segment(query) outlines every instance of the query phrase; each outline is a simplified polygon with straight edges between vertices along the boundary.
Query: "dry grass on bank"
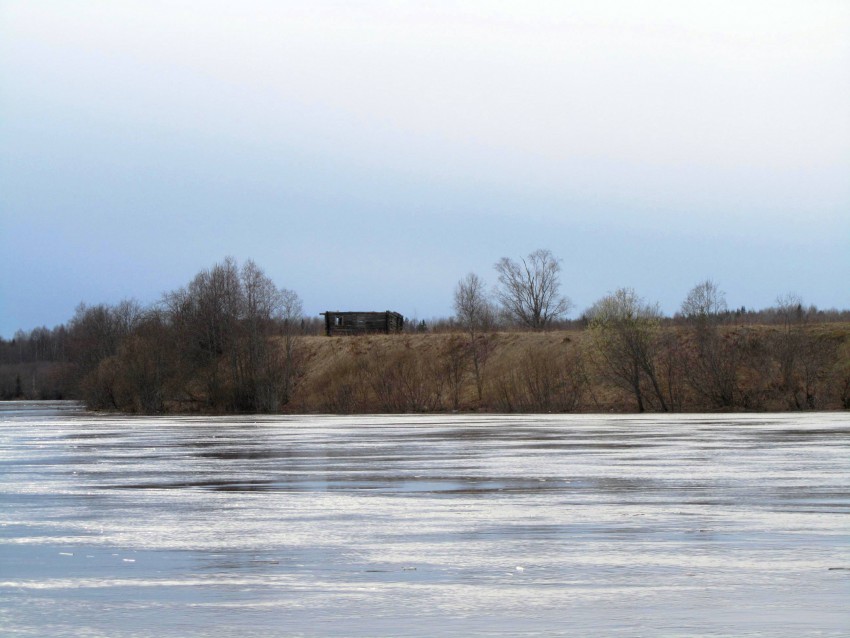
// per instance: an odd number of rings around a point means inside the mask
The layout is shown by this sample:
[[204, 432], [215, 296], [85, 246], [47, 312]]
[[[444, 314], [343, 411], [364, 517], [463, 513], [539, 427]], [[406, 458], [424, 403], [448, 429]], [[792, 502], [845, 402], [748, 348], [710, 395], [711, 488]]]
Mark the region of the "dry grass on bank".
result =
[[[593, 345], [590, 332], [583, 330], [542, 332], [502, 332], [479, 336], [473, 349], [468, 335], [460, 333], [303, 337], [301, 344], [302, 375], [287, 410], [294, 412], [353, 413], [458, 411], [521, 412], [633, 412], [636, 406], [630, 393], [610, 381]], [[749, 402], [742, 409], [792, 409], [778, 380], [779, 365], [766, 345], [784, 330], [779, 326], [729, 327], [728, 336], [746, 334], [754, 349], [753, 360], [740, 366], [741, 395]], [[823, 361], [817, 379], [818, 409], [842, 408], [841, 383], [850, 373], [850, 324], [825, 324], [808, 327], [806, 332], [813, 340], [831, 344], [832, 359]], [[716, 410], [688, 387], [680, 365], [688, 342], [680, 329], [670, 327], [663, 330], [679, 350], [667, 352], [658, 363], [673, 409], [688, 411]], [[474, 363], [476, 355], [479, 363], [477, 375]]]
[[[303, 340], [304, 373], [290, 407], [294, 411], [345, 413], [370, 412], [469, 411], [515, 411], [560, 412], [599, 409], [598, 397], [593, 397], [584, 364], [586, 334], [580, 331], [537, 333], [496, 333], [480, 336], [476, 341], [479, 368], [476, 373], [469, 336], [462, 334], [369, 335], [354, 337], [308, 337]], [[599, 389], [607, 405], [618, 403], [607, 389]]]

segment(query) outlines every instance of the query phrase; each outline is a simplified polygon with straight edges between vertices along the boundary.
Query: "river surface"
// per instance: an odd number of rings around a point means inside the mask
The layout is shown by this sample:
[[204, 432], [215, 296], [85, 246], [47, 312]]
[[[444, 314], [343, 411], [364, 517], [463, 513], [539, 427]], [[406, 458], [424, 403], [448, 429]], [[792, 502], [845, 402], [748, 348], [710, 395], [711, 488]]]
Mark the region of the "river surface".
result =
[[479, 636], [850, 636], [850, 414], [618, 416], [568, 416], [134, 417], [90, 415], [69, 404], [17, 403], [0, 404], [0, 636], [82, 637]]

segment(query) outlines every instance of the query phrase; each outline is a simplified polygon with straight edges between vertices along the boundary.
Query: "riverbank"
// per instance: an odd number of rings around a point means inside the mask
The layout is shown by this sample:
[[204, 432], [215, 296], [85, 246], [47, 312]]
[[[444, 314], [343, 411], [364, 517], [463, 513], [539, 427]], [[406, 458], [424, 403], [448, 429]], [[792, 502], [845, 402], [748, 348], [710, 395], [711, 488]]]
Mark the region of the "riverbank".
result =
[[130, 340], [87, 372], [80, 364], [65, 362], [0, 366], [9, 398], [84, 400], [89, 409], [147, 413], [208, 413], [259, 412], [360, 414], [441, 412], [538, 413], [730, 412], [824, 410], [850, 409], [850, 324], [836, 322], [804, 325], [725, 325], [699, 331], [692, 326], [651, 326], [643, 332], [601, 332], [593, 327], [541, 332], [495, 332], [470, 335], [459, 331], [337, 337], [315, 336], [272, 337], [261, 351], [229, 351], [199, 359], [156, 337]]
[[850, 324], [820, 324], [791, 333], [778, 326], [723, 327], [710, 351], [687, 330], [668, 326], [653, 337], [657, 341], [651, 362], [661, 400], [646, 375], [637, 378], [637, 388], [616, 375], [591, 330], [539, 332], [500, 332], [471, 337], [461, 333], [393, 335], [368, 335], [357, 337], [304, 337], [299, 342], [301, 375], [286, 410], [296, 412], [357, 413], [453, 411], [518, 412], [637, 412], [636, 392], [642, 392], [643, 408], [648, 411], [779, 411], [809, 409], [829, 410], [850, 408]]

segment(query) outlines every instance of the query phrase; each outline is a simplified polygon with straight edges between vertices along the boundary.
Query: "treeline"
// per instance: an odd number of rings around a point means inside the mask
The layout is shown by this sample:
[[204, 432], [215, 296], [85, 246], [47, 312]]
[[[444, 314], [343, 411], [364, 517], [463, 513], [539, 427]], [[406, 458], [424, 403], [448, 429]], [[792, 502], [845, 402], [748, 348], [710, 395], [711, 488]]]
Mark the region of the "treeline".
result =
[[695, 285], [672, 318], [628, 288], [603, 296], [575, 320], [565, 319], [572, 303], [560, 293], [560, 262], [549, 251], [539, 250], [516, 262], [505, 257], [495, 264], [499, 284], [491, 289], [473, 272], [457, 282], [453, 318], [406, 321], [406, 336], [323, 338], [320, 318], [304, 318], [297, 293], [277, 287], [251, 260], [241, 266], [229, 258], [198, 274], [184, 287], [166, 294], [150, 308], [128, 300], [115, 305], [79, 306], [70, 322], [52, 329], [39, 328], [0, 342], [0, 398], [83, 399], [90, 408], [149, 413], [191, 411], [222, 412], [397, 412], [457, 410], [512, 411], [670, 411], [850, 409], [850, 313], [807, 306], [795, 294], [778, 298], [775, 306], [764, 310], [728, 309], [723, 292], [710, 279]]
[[50, 330], [43, 327], [9, 341], [0, 340], [0, 394], [4, 398], [80, 398], [91, 408], [150, 413], [179, 410], [206, 410], [220, 412], [275, 412], [289, 401], [297, 368], [295, 335], [301, 329], [302, 305], [296, 293], [278, 287], [250, 260], [241, 267], [231, 258], [197, 274], [187, 286], [166, 294], [154, 307], [144, 308], [132, 300], [113, 305], [79, 306], [69, 324]]
[[[780, 326], [784, 324], [784, 319], [776, 306], [756, 309], [744, 306], [722, 312], [725, 325], [748, 326]], [[456, 316], [449, 317], [433, 317], [426, 319], [415, 318], [405, 324], [405, 332], [410, 334], [426, 332], [431, 333], [455, 333], [464, 329]], [[807, 325], [838, 323], [850, 323], [850, 310], [842, 310], [833, 308], [825, 309], [812, 305], [801, 306], [801, 312], [805, 313]], [[547, 326], [546, 330], [580, 330], [588, 328], [591, 320], [586, 311], [577, 317], [555, 319]], [[526, 331], [534, 330], [499, 314], [493, 324], [494, 329], [504, 331]], [[688, 319], [678, 311], [671, 315], [660, 317], [660, 325], [667, 327], [683, 327], [688, 325]], [[309, 329], [304, 333], [317, 335], [323, 333], [324, 328], [323, 324]]]

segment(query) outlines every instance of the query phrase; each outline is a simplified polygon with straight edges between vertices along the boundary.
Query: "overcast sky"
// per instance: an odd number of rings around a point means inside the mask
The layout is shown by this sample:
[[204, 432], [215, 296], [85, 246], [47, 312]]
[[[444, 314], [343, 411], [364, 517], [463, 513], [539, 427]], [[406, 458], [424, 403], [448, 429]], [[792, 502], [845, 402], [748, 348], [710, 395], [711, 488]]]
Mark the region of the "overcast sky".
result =
[[299, 292], [308, 315], [328, 309], [393, 310], [421, 318], [450, 315], [454, 284], [470, 270], [495, 284], [494, 262], [545, 247], [562, 259], [563, 290], [575, 303], [574, 317], [604, 294], [626, 285], [672, 314], [695, 282], [712, 277], [725, 292], [730, 306], [766, 307], [790, 291], [821, 307], [850, 308], [850, 5], [846, 0], [632, 0], [476, 2], [121, 0], [0, 0], [0, 334], [68, 321], [78, 303], [113, 303], [129, 296], [150, 304], [226, 256], [256, 261], [279, 285]]

